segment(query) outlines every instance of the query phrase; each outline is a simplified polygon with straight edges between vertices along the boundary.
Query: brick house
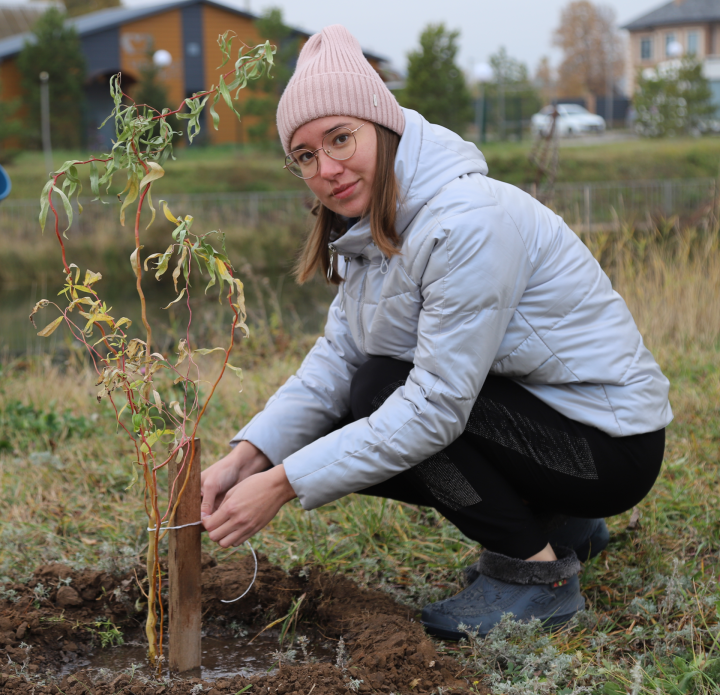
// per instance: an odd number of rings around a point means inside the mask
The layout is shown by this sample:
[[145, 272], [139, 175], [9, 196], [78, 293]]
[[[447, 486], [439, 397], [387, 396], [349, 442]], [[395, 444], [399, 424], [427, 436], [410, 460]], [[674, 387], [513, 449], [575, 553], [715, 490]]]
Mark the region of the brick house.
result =
[[660, 63], [684, 55], [693, 55], [703, 62], [703, 71], [710, 84], [713, 94], [713, 102], [720, 107], [720, 0], [673, 0], [623, 26], [630, 34], [628, 45], [629, 54], [627, 80], [633, 93], [636, 83], [638, 72], [643, 69], [655, 67]]
[[[222, 0], [176, 0], [168, 2], [137, 7], [120, 7], [99, 11], [67, 20], [77, 30], [87, 65], [85, 126], [89, 145], [103, 147], [109, 144], [112, 132], [108, 126], [98, 135], [97, 127], [109, 113], [112, 105], [109, 95], [108, 80], [113, 73], [122, 72], [124, 88], [133, 84], [139, 78], [139, 69], [147, 59], [149, 49], [169, 51], [173, 62], [161, 71], [161, 78], [168, 89], [170, 105], [179, 104], [190, 95], [217, 83], [222, 55], [217, 42], [217, 36], [231, 29], [245, 43], [252, 46], [264, 41], [255, 24], [258, 17]], [[0, 82], [5, 100], [21, 95], [20, 76], [14, 60], [26, 42], [32, 36], [29, 32], [0, 39]], [[216, 108], [220, 116], [219, 130], [206, 129], [211, 144], [247, 143], [247, 127], [253, 120], [240, 124], [221, 99]], [[380, 56], [364, 53], [379, 72], [384, 61]], [[294, 34], [302, 44], [310, 35], [297, 29]], [[233, 46], [235, 52], [239, 45], [237, 38]], [[241, 92], [240, 105], [246, 95]]]

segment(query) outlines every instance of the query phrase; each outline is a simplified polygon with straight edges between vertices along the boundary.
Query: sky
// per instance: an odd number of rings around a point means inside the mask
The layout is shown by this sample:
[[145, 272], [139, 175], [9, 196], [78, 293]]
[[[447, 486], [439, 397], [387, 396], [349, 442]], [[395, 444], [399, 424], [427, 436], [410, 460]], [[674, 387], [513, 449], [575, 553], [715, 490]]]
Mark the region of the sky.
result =
[[[559, 64], [561, 54], [552, 44], [552, 34], [559, 21], [561, 9], [569, 0], [266, 0], [235, 0], [239, 8], [258, 14], [268, 7], [282, 7], [286, 23], [313, 33], [330, 24], [342, 23], [356, 36], [364, 49], [390, 59], [396, 69], [405, 70], [407, 53], [417, 47], [420, 33], [428, 23], [444, 22], [448, 28], [460, 30], [460, 67], [469, 70], [474, 62], [485, 61], [503, 45], [510, 55], [525, 62], [533, 74], [541, 56], [549, 55], [554, 65]], [[614, 8], [620, 25], [664, 4], [668, 0], [602, 0]], [[148, 3], [152, 0], [125, 0], [126, 4]]]
[[[486, 62], [489, 56], [504, 45], [510, 56], [525, 62], [533, 74], [541, 56], [548, 55], [554, 65], [559, 65], [561, 54], [552, 44], [552, 33], [558, 24], [561, 10], [569, 0], [262, 0], [229, 0], [241, 8], [257, 14], [270, 7], [281, 7], [287, 24], [313, 33], [330, 24], [343, 23], [358, 39], [364, 49], [389, 59], [395, 68], [405, 71], [407, 53], [417, 47], [420, 33], [428, 23], [444, 22], [448, 28], [460, 30], [459, 66], [469, 72], [475, 62]], [[668, 0], [600, 0], [615, 9], [619, 26], [653, 9], [664, 4]], [[163, 0], [123, 0], [126, 5], [147, 5]]]

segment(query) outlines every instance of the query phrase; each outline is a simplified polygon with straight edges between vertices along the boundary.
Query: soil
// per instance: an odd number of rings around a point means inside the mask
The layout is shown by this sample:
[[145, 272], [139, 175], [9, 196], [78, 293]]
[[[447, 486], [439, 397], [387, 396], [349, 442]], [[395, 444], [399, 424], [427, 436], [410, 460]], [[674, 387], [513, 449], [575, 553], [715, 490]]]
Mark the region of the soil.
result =
[[123, 577], [100, 571], [75, 571], [65, 565], [53, 564], [38, 568], [29, 582], [4, 587], [15, 592], [11, 600], [0, 600], [0, 692], [38, 695], [47, 693], [71, 695], [178, 695], [183, 694], [234, 695], [245, 688], [248, 695], [263, 693], [287, 695], [326, 695], [337, 693], [431, 693], [441, 687], [446, 695], [469, 690], [462, 666], [451, 657], [439, 654], [412, 610], [395, 602], [388, 594], [361, 588], [344, 576], [306, 568], [286, 573], [259, 555], [258, 577], [250, 593], [235, 604], [221, 604], [219, 599], [231, 599], [241, 594], [252, 580], [254, 565], [251, 557], [218, 566], [208, 554], [203, 556], [203, 627], [207, 634], [224, 634], [234, 622], [261, 628], [288, 613], [293, 601], [304, 594], [299, 613], [300, 623], [326, 640], [343, 641], [348, 658], [344, 669], [333, 663], [283, 663], [277, 672], [262, 676], [224, 678], [211, 683], [188, 677], [155, 684], [122, 672], [100, 675], [82, 669], [61, 678], [52, 676], [91, 650], [109, 622], [123, 630], [139, 628], [144, 614], [137, 608], [143, 598], [133, 571]]

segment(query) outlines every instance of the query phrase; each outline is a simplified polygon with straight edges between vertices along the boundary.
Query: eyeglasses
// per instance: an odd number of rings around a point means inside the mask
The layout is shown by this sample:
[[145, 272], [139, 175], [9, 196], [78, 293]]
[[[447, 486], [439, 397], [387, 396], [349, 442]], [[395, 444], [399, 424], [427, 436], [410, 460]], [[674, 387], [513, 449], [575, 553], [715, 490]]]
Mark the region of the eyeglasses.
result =
[[352, 157], [356, 151], [357, 145], [355, 133], [366, 124], [365, 122], [352, 131], [346, 127], [338, 127], [327, 133], [323, 138], [321, 147], [314, 151], [303, 149], [296, 150], [287, 155], [284, 168], [297, 177], [305, 180], [313, 178], [319, 171], [319, 162], [317, 153], [321, 150], [329, 157], [338, 161], [343, 161]]

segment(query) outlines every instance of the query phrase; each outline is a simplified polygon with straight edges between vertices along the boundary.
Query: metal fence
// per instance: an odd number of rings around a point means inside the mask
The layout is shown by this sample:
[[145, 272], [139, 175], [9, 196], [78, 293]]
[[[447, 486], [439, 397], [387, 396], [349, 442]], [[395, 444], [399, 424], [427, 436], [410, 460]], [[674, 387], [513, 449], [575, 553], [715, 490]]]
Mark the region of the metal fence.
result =
[[[528, 184], [520, 187], [544, 202], [562, 217], [576, 232], [612, 231], [619, 229], [622, 222], [643, 226], [652, 218], [677, 216], [689, 223], [698, 222], [711, 208], [718, 192], [716, 179], [706, 178], [625, 182], [557, 184], [551, 193]], [[175, 216], [189, 214], [203, 221], [203, 232], [209, 228], [230, 229], [244, 228], [255, 229], [270, 225], [285, 225], [304, 221], [312, 204], [312, 195], [304, 192], [287, 192], [220, 194], [166, 195], [166, 199]], [[0, 241], [37, 234], [39, 205], [37, 200], [10, 200], [0, 205]], [[119, 202], [112, 197], [106, 204], [83, 199], [84, 214], [75, 216], [71, 232], [75, 234], [112, 233], [119, 230]], [[150, 210], [143, 210], [143, 227], [150, 219]], [[66, 225], [65, 213], [60, 209], [61, 229]], [[161, 218], [162, 214], [156, 198], [155, 205]], [[133, 228], [129, 219], [126, 226]]]

